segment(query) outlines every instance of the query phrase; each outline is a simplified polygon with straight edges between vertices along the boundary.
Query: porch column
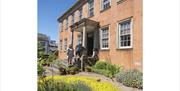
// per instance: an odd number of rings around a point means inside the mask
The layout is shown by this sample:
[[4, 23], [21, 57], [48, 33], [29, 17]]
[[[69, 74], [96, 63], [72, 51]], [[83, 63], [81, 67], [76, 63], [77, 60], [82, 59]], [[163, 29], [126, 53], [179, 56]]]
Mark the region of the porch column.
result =
[[71, 45], [73, 46], [74, 34], [74, 30], [72, 28], [71, 33]]
[[[82, 46], [86, 48], [86, 26], [83, 26], [83, 41]], [[84, 64], [84, 58], [86, 54], [85, 55], [85, 50], [83, 50], [83, 51], [80, 61], [81, 59], [81, 69], [83, 72]]]
[[83, 26], [83, 41], [82, 46], [86, 48], [86, 26]]
[[72, 31], [71, 34], [72, 38], [71, 36], [71, 44], [73, 47], [74, 39], [74, 31]]

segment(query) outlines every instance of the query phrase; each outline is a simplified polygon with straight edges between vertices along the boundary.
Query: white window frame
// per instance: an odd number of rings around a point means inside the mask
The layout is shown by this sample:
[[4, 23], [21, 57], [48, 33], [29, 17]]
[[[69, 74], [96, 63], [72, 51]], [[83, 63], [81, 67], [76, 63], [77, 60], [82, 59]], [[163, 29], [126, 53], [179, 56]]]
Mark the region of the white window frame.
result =
[[74, 12], [71, 16], [71, 25], [73, 25], [75, 21], [75, 16]]
[[68, 24], [69, 26], [68, 21], [69, 20], [68, 17], [65, 19], [66, 23], [66, 32], [68, 29]]
[[[117, 30], [118, 34], [117, 32], [117, 38], [116, 36], [117, 40], [117, 48], [120, 49], [128, 49], [133, 48], [133, 18], [129, 18], [122, 20], [117, 23]], [[130, 39], [131, 37], [130, 42], [130, 46], [121, 46], [121, 42], [120, 44], [121, 40], [120, 38], [121, 32], [120, 33], [121, 29], [120, 31], [121, 27], [120, 24], [129, 20], [130, 20]]]
[[120, 2], [124, 0], [122, 0], [117, 0], [117, 2]]
[[59, 31], [62, 32], [63, 30], [63, 22], [60, 22], [58, 28], [59, 26]]
[[[94, 15], [94, 0], [93, 1], [93, 7], [90, 8], [89, 1], [88, 2], [88, 17], [90, 17]], [[90, 9], [93, 8], [93, 15], [90, 15]]]
[[[101, 50], [108, 50], [110, 46], [110, 25], [107, 25], [101, 28], [100, 29], [100, 46]], [[102, 29], [107, 28], [108, 26], [108, 47], [106, 48], [101, 47], [103, 46], [102, 43]]]
[[[100, 6], [101, 9], [99, 10], [107, 10], [103, 8], [103, 0], [101, 0], [101, 4], [100, 2], [101, 6], [100, 4], [101, 8]], [[111, 5], [111, 0], [109, 0], [110, 2], [110, 7]]]
[[[77, 35], [77, 45], [81, 43], [82, 45], [82, 36], [81, 35]], [[80, 36], [80, 40], [79, 42], [79, 38]]]
[[79, 10], [79, 22], [83, 17], [83, 8], [82, 6]]
[[[64, 39], [64, 51], [66, 51], [68, 47], [68, 39], [67, 38]], [[65, 42], [67, 43], [65, 44]], [[65, 46], [67, 46], [65, 47]], [[65, 40], [66, 40], [66, 41]], [[66, 48], [66, 49], [65, 49]]]
[[63, 41], [64, 40], [60, 39], [59, 44], [59, 50], [62, 51], [63, 49]]

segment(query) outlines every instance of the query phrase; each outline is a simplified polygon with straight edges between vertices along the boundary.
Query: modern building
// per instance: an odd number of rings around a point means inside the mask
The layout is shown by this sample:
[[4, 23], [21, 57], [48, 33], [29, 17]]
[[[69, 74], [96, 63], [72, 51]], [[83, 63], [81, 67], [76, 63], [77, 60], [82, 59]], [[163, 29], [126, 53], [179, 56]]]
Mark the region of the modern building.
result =
[[57, 44], [55, 40], [51, 40], [50, 37], [44, 34], [40, 33], [38, 33], [38, 41], [45, 49], [45, 54], [49, 55], [51, 53], [55, 52], [58, 48]]
[[117, 64], [122, 65], [127, 69], [138, 69], [142, 71], [143, 61], [142, 31], [142, 0], [77, 0], [77, 2], [68, 9], [63, 15], [58, 18], [59, 26], [59, 58], [62, 59], [66, 59], [67, 55], [66, 54], [66, 50], [69, 44], [73, 44], [74, 49], [76, 45], [80, 43], [86, 48], [87, 48], [88, 54], [88, 55], [92, 55], [92, 52], [94, 48], [98, 48], [99, 50], [99, 59], [103, 61], [108, 61], [112, 63], [113, 64]]

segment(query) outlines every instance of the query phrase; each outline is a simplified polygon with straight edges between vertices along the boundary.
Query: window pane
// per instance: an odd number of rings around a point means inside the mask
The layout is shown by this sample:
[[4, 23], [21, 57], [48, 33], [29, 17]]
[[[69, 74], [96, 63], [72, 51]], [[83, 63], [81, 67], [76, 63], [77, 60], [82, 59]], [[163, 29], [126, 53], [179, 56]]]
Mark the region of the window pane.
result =
[[121, 41], [121, 46], [125, 46], [123, 44], [123, 41]]
[[94, 0], [89, 0], [88, 3], [89, 16], [93, 16], [94, 14]]
[[83, 15], [82, 14], [82, 8], [80, 8], [79, 11], [79, 20], [81, 20]]
[[109, 34], [108, 29], [110, 28], [106, 27], [108, 28], [103, 28], [101, 31], [102, 35], [101, 33], [102, 39], [102, 48], [108, 48], [108, 44], [110, 43], [108, 43], [109, 37], [108, 39], [109, 35], [108, 37]]
[[120, 35], [119, 40], [121, 48], [122, 47], [131, 46], [131, 36], [130, 32], [131, 34], [130, 30], [131, 26], [130, 28], [131, 24], [130, 26], [131, 22], [130, 24], [131, 21], [129, 20], [124, 22], [123, 22], [118, 25], [120, 25], [119, 28], [120, 26], [119, 30], [120, 34], [119, 37]]
[[103, 3], [102, 5], [104, 10], [105, 9], [108, 8], [110, 5], [110, 0], [103, 0], [102, 4]]
[[128, 46], [132, 45], [131, 44], [130, 40], [129, 42], [128, 40]]

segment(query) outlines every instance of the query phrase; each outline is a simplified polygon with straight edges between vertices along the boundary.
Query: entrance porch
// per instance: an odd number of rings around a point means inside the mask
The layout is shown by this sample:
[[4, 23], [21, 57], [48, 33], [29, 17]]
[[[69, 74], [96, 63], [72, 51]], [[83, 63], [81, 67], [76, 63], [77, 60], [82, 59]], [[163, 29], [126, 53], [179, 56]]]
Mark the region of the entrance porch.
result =
[[86, 18], [83, 19], [78, 22], [77, 22], [70, 26], [71, 28], [71, 43], [73, 46], [74, 42], [74, 32], [80, 32], [81, 35], [78, 35], [81, 37], [82, 45], [83, 47], [87, 49], [87, 55], [85, 55], [89, 57], [93, 55], [93, 49], [99, 49], [99, 44], [100, 46], [99, 41], [99, 22], [94, 21]]

